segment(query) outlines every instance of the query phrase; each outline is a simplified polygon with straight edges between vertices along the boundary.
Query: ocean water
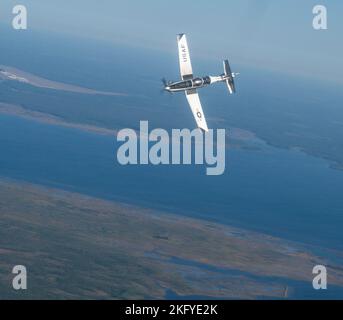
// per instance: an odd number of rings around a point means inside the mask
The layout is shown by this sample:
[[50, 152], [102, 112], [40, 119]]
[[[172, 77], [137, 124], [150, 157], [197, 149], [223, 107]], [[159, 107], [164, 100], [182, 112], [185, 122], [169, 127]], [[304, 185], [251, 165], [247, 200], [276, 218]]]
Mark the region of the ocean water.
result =
[[[266, 287], [271, 286], [276, 283], [283, 286], [285, 288], [290, 288], [287, 295], [287, 298], [292, 299], [341, 299], [343, 296], [343, 288], [336, 286], [330, 286], [329, 290], [314, 290], [311, 282], [297, 280], [293, 280], [288, 278], [273, 276], [265, 276], [250, 274], [252, 273], [232, 269], [215, 267], [205, 264], [183, 259], [173, 257], [171, 261], [177, 265], [192, 267], [200, 270], [213, 272], [212, 277], [215, 274], [233, 278], [245, 277], [244, 278], [261, 283]], [[199, 300], [215, 299], [213, 297], [203, 296], [181, 296], [171, 290], [167, 290], [166, 295], [166, 299], [174, 300], [175, 299], [180, 300], [184, 299]], [[258, 299], [270, 299], [270, 297], [259, 296]]]
[[[337, 249], [343, 249], [343, 196], [343, 171], [331, 170], [328, 162], [300, 152], [267, 147], [260, 152], [228, 148], [225, 175], [208, 177], [203, 166], [119, 166], [116, 161], [116, 137], [102, 136], [77, 130], [54, 126], [0, 114], [0, 176], [8, 177], [80, 192], [99, 197], [127, 202], [259, 231], [295, 241]], [[54, 34], [31, 31], [19, 33], [3, 27], [0, 55], [1, 64], [13, 66], [46, 78], [105, 91], [129, 92], [129, 97], [122, 100], [67, 94], [5, 83], [0, 84], [0, 101], [23, 105], [33, 105], [39, 110], [58, 115], [62, 108], [69, 121], [101, 122], [109, 126], [137, 128], [140, 120], [149, 120], [149, 124], [158, 128], [188, 127], [193, 120], [183, 96], [160, 95], [160, 77], [179, 78], [176, 53], [154, 52], [136, 48], [118, 47]], [[226, 125], [247, 127], [268, 137], [278, 135], [281, 146], [290, 137], [284, 134], [290, 125], [304, 126], [303, 133], [308, 135], [306, 128], [316, 127], [331, 137], [338, 137], [341, 132], [339, 119], [343, 119], [341, 104], [342, 95], [334, 88], [293, 79], [240, 66], [241, 76], [237, 82], [237, 94], [228, 98], [224, 87], [203, 90], [201, 97], [209, 123], [214, 127]], [[202, 61], [194, 54], [194, 59], [199, 75], [222, 72], [220, 61]], [[310, 135], [309, 144], [319, 137]], [[337, 122], [332, 123], [333, 114]]]
[[117, 163], [116, 156], [117, 145], [115, 136], [103, 136], [74, 129], [56, 126], [0, 114], [0, 176], [71, 190], [102, 198], [116, 200], [163, 210], [178, 214], [201, 218], [263, 232], [294, 241], [336, 249], [343, 249], [342, 233], [343, 225], [342, 211], [343, 205], [342, 189], [343, 183], [343, 172], [331, 169], [326, 161], [312, 157], [296, 151], [282, 150], [270, 147], [257, 151], [228, 148], [226, 156], [227, 160], [225, 173], [221, 176], [206, 176], [204, 166], [154, 166], [150, 165], [122, 166]]

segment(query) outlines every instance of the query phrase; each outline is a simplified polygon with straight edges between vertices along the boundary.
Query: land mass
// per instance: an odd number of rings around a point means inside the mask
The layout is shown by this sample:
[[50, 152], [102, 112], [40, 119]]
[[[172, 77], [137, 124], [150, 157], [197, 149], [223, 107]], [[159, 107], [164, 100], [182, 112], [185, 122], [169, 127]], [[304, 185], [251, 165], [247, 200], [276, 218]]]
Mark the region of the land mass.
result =
[[92, 89], [60, 82], [54, 81], [37, 76], [32, 74], [13, 67], [8, 66], [0, 65], [0, 80], [7, 80], [19, 82], [31, 85], [36, 87], [48, 89], [58, 90], [77, 93], [86, 94], [104, 95], [113, 96], [124, 96], [127, 94], [120, 93], [101, 91]]
[[[30, 184], [1, 179], [0, 184], [0, 230], [1, 234], [0, 253], [0, 297], [4, 299], [152, 299], [168, 297], [168, 292], [180, 296], [198, 296], [218, 298], [242, 298], [251, 299], [263, 297], [276, 298], [289, 298], [295, 289], [292, 282], [312, 283], [312, 267], [317, 264], [331, 264], [328, 268], [329, 281], [330, 285], [343, 286], [343, 271], [337, 266], [301, 247], [273, 237], [205, 221], [171, 215], [123, 204], [106, 201], [74, 193], [40, 187]], [[28, 271], [28, 291], [15, 292], [11, 286], [13, 265], [24, 264]]]
[[[60, 117], [42, 112], [34, 111], [15, 105], [0, 102], [0, 113], [21, 117], [30, 120], [38, 121], [38, 122], [70, 128], [74, 128], [80, 130], [108, 136], [113, 136], [118, 133], [118, 129], [111, 129], [99, 126], [86, 124], [84, 123], [70, 122]], [[229, 138], [226, 144], [227, 147], [234, 148], [238, 148], [259, 150], [263, 148], [264, 142], [256, 137], [254, 134], [246, 130], [232, 127], [229, 131]], [[140, 135], [138, 131], [136, 132], [138, 139]]]
[[[331, 88], [320, 87], [316, 91], [298, 83], [294, 79], [285, 83], [274, 75], [268, 81], [268, 77], [254, 79], [254, 85], [247, 94], [237, 94], [231, 101], [233, 106], [228, 108], [224, 99], [219, 97], [211, 97], [213, 109], [207, 110], [208, 120], [212, 122], [213, 127], [229, 129], [229, 145], [251, 149], [261, 149], [261, 140], [274, 147], [298, 150], [310, 155], [327, 160], [332, 169], [343, 169], [343, 149], [341, 139], [343, 132], [343, 110], [340, 106], [341, 93]], [[152, 92], [144, 96], [138, 96], [135, 92], [127, 96], [117, 95], [103, 95], [99, 94], [79, 95], [80, 91], [47, 90], [48, 86], [33, 86], [32, 83], [40, 84], [37, 80], [33, 81], [26, 72], [14, 69], [2, 69], [19, 77], [14, 81], [3, 77], [4, 81], [0, 82], [2, 112], [11, 113], [46, 121], [57, 124], [89, 130], [99, 133], [111, 134], [121, 128], [127, 127], [138, 130], [140, 120], [147, 119], [156, 127], [168, 129], [173, 128], [188, 128], [192, 120], [186, 103], [183, 98], [184, 107], [176, 108], [175, 102], [176, 96], [169, 100], [160, 98]], [[239, 128], [250, 134], [250, 138], [241, 139], [243, 135], [236, 135], [232, 128]], [[266, 95], [265, 86], [273, 87], [277, 92], [269, 91]], [[144, 87], [146, 83], [142, 82], [140, 86]], [[219, 114], [226, 117], [218, 118]]]

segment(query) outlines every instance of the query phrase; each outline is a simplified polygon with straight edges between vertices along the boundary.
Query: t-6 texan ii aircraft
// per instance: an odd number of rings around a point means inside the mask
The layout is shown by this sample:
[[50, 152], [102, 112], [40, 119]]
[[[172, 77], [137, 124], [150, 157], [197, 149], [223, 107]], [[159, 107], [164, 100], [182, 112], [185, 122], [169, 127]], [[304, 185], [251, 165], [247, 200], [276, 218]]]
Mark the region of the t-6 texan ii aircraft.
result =
[[165, 91], [174, 92], [184, 91], [187, 99], [190, 106], [198, 127], [205, 131], [208, 131], [206, 120], [202, 108], [197, 89], [204, 87], [217, 82], [226, 82], [230, 94], [234, 94], [235, 90], [234, 77], [238, 75], [238, 73], [232, 73], [227, 59], [223, 61], [224, 73], [218, 76], [207, 76], [200, 78], [194, 78], [186, 36], [185, 34], [179, 34], [177, 37], [179, 56], [179, 62], [182, 81], [172, 82], [167, 82], [164, 78], [163, 81]]

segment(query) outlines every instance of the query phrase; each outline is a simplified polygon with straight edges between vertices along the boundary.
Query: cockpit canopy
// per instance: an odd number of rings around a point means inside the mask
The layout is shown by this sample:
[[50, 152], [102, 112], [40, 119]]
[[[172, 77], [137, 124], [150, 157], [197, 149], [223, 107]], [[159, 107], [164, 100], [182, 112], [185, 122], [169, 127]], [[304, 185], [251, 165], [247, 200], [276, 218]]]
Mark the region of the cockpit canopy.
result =
[[191, 88], [192, 86], [192, 80], [186, 80], [188, 81], [183, 81], [171, 84], [170, 87], [172, 89], [182, 89]]
[[199, 78], [195, 78], [191, 80], [186, 80], [173, 83], [169, 84], [170, 91], [171, 90], [185, 90], [193, 88], [197, 88], [202, 87], [211, 83], [210, 77], [206, 76], [207, 77]]

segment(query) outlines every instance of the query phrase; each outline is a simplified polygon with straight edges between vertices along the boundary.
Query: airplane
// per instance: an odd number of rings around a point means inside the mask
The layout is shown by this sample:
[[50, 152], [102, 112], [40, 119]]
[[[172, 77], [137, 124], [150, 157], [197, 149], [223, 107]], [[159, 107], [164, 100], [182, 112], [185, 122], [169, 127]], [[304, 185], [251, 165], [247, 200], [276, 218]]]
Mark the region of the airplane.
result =
[[184, 91], [189, 104], [198, 127], [206, 132], [208, 131], [208, 127], [206, 121], [202, 108], [197, 89], [219, 82], [226, 82], [230, 94], [236, 93], [234, 79], [239, 73], [231, 72], [231, 69], [228, 60], [223, 60], [224, 73], [218, 76], [193, 77], [193, 74], [187, 40], [185, 34], [179, 34], [177, 37], [180, 72], [182, 81], [173, 82], [171, 81], [168, 82], [164, 79], [162, 79], [164, 85], [164, 89], [170, 93]]

